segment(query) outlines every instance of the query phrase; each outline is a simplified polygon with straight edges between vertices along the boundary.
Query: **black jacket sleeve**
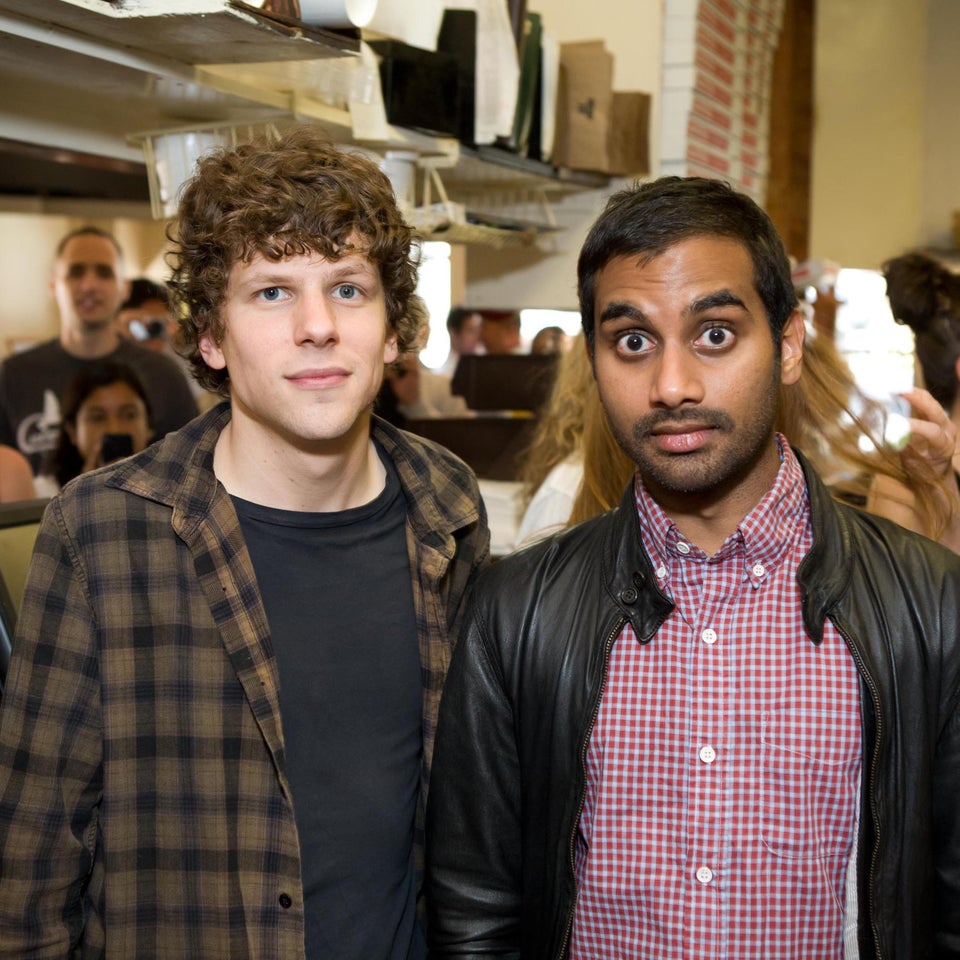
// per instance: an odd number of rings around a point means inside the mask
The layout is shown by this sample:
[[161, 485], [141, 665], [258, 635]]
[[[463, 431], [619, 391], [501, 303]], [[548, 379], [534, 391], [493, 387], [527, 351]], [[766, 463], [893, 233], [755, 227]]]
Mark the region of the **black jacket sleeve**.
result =
[[431, 958], [460, 957], [520, 958], [522, 901], [520, 775], [513, 711], [503, 683], [502, 666], [488, 645], [476, 606], [468, 616], [467, 628], [455, 651], [442, 698], [427, 815], [426, 894]]

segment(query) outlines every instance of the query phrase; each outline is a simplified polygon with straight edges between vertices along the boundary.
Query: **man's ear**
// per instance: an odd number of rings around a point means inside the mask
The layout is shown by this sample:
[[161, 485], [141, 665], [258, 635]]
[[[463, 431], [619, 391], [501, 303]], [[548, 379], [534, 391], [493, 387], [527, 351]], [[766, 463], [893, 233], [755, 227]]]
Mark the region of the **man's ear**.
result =
[[783, 328], [781, 343], [781, 383], [787, 385], [796, 383], [799, 379], [802, 368], [804, 343], [806, 330], [803, 311], [798, 307], [791, 314]]
[[386, 336], [384, 347], [384, 364], [388, 365], [394, 362], [399, 357], [398, 338], [396, 333], [391, 332]]
[[216, 342], [212, 334], [208, 332], [200, 336], [198, 340], [198, 348], [200, 353], [208, 367], [215, 370], [221, 370], [226, 368], [226, 360], [221, 348]]

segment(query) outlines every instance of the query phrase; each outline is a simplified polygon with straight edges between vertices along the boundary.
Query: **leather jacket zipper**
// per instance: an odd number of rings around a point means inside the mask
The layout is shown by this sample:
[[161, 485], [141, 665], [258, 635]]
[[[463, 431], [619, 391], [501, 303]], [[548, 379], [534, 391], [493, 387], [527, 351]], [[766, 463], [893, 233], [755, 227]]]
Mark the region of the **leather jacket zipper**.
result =
[[[612, 645], [628, 620], [623, 616], [605, 641], [603, 659], [603, 666], [599, 690], [591, 718], [580, 748], [580, 764], [582, 776], [582, 786], [576, 815], [570, 836], [568, 849], [570, 871], [575, 883], [575, 848], [577, 829], [585, 802], [586, 784], [586, 753], [590, 738], [598, 716], [606, 681]], [[574, 897], [567, 916], [564, 934], [556, 960], [562, 960], [565, 956], [572, 932], [577, 896], [575, 888]]]
[[[880, 710], [879, 695], [875, 682], [867, 670], [859, 651], [847, 632], [836, 619], [830, 617], [832, 623], [842, 637], [856, 664], [858, 671], [870, 693], [873, 702], [876, 733], [870, 768], [870, 783], [876, 782], [879, 751], [883, 730], [883, 723]], [[874, 882], [880, 835], [879, 817], [877, 812], [875, 796], [870, 797], [870, 811], [873, 821], [875, 839], [868, 869], [868, 905], [870, 913], [870, 923], [874, 938], [876, 960], [882, 960], [882, 954], [874, 900]]]

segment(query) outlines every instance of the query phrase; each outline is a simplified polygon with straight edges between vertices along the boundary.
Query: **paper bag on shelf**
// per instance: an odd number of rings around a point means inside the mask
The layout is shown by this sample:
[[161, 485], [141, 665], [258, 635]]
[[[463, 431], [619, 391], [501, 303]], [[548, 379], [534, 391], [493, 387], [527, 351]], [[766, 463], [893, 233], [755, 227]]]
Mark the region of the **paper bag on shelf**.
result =
[[613, 57], [601, 40], [561, 44], [555, 139], [552, 160], [553, 166], [594, 171], [615, 175], [639, 175], [649, 172], [648, 134], [650, 95], [642, 92], [615, 92], [612, 87], [613, 75]]

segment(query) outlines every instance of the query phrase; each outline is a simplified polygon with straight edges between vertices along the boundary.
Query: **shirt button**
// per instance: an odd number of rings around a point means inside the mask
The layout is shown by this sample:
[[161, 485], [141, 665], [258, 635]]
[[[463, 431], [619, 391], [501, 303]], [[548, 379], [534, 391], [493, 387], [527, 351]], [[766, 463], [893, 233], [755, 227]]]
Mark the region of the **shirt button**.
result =
[[759, 578], [763, 577], [765, 574], [765, 568], [763, 564], [758, 562], [753, 565], [752, 570], [753, 575]]
[[706, 628], [701, 633], [701, 638], [703, 642], [709, 645], [716, 643], [718, 636], [716, 631], [711, 628]]
[[701, 748], [699, 752], [699, 759], [705, 763], [710, 764], [716, 760], [717, 755], [715, 750], [711, 745], [706, 745]]
[[683, 555], [686, 555], [690, 553], [691, 547], [687, 543], [682, 541], [677, 541], [676, 548], [679, 553]]
[[292, 899], [289, 894], [285, 893], [280, 893], [278, 900], [279, 904], [284, 910], [289, 909], [292, 905]]
[[662, 580], [666, 578], [667, 574], [667, 571], [665, 566], [662, 563], [655, 572], [658, 579]]
[[704, 885], [710, 883], [714, 877], [712, 870], [706, 866], [700, 866], [696, 872], [696, 877], [699, 882]]

